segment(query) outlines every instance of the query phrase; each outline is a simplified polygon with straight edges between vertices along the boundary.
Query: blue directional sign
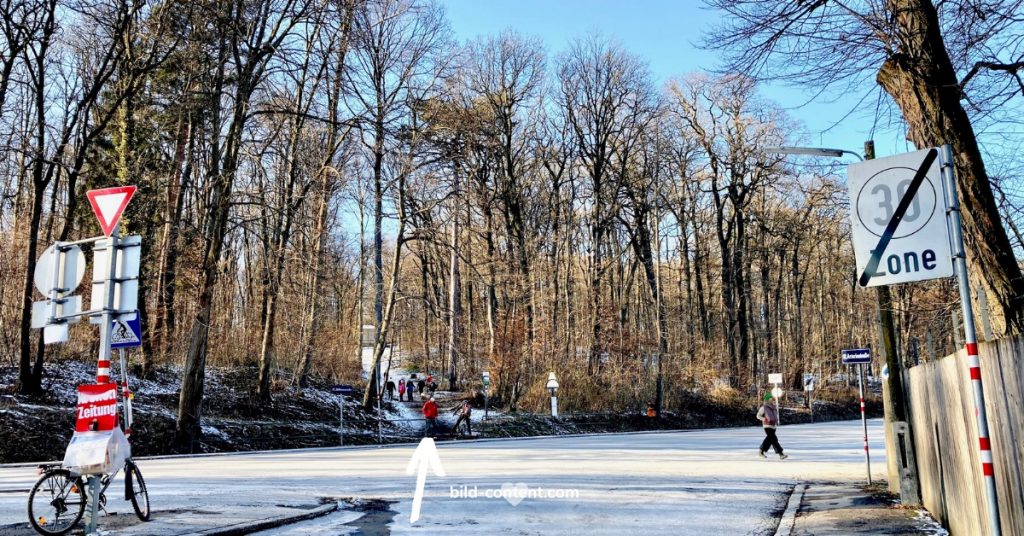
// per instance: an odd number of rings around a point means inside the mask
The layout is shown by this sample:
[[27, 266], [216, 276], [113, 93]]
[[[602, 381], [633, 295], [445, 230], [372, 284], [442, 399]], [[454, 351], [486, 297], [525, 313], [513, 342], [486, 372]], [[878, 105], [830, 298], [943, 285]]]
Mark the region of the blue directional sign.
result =
[[842, 355], [842, 363], [847, 364], [870, 364], [871, 360], [871, 352], [869, 348], [864, 348], [860, 349], [845, 349], [841, 351]]
[[355, 390], [353, 386], [345, 384], [339, 384], [331, 387], [331, 392], [334, 394], [351, 397], [355, 395]]
[[141, 326], [139, 316], [136, 312], [134, 319], [130, 320], [115, 319], [111, 326], [111, 348], [115, 349], [141, 346], [142, 342]]

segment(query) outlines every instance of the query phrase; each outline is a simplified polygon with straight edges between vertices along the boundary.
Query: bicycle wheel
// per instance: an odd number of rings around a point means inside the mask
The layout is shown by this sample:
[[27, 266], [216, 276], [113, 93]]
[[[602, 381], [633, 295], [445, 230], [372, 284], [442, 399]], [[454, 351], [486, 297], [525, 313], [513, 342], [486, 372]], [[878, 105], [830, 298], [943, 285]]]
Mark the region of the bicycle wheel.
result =
[[128, 486], [130, 500], [137, 517], [142, 521], [148, 521], [150, 517], [150, 506], [146, 484], [138, 467], [133, 463], [129, 462], [126, 466], [126, 486]]
[[36, 483], [30, 493], [27, 506], [29, 519], [33, 528], [40, 534], [49, 535], [62, 535], [70, 531], [81, 519], [85, 511], [86, 497], [84, 486], [80, 478], [72, 477], [69, 471], [61, 469], [47, 471]]

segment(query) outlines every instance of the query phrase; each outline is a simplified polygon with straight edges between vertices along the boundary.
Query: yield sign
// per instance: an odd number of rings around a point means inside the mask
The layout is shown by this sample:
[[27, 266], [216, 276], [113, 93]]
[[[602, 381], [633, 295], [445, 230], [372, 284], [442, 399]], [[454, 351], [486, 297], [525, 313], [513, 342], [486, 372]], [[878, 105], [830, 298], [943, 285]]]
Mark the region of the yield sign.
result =
[[104, 236], [110, 236], [117, 224], [125, 208], [136, 190], [136, 186], [122, 186], [88, 191], [87, 196], [101, 227]]

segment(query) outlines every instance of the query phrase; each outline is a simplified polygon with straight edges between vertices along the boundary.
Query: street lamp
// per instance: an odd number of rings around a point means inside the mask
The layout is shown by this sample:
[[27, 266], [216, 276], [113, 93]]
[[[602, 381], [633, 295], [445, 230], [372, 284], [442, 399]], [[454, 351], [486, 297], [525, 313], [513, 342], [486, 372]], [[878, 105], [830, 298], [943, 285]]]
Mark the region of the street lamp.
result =
[[829, 157], [841, 157], [845, 154], [849, 154], [855, 156], [862, 161], [865, 159], [858, 153], [842, 149], [805, 147], [785, 146], [769, 147], [765, 149], [768, 153], [803, 155]]
[[558, 417], [557, 396], [557, 392], [559, 385], [554, 372], [550, 372], [546, 387], [549, 391], [551, 398], [551, 411], [552, 417]]

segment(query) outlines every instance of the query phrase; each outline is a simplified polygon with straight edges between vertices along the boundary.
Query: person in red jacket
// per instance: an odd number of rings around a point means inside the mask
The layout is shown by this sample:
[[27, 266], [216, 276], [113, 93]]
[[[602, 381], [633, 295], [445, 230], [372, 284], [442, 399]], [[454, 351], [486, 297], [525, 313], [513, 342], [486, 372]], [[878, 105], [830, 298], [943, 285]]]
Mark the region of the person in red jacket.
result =
[[425, 432], [425, 436], [430, 437], [434, 436], [436, 428], [436, 420], [438, 413], [437, 405], [433, 396], [431, 396], [424, 404], [422, 408], [422, 412], [426, 420]]

